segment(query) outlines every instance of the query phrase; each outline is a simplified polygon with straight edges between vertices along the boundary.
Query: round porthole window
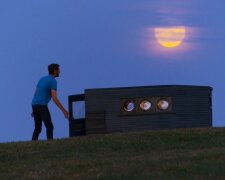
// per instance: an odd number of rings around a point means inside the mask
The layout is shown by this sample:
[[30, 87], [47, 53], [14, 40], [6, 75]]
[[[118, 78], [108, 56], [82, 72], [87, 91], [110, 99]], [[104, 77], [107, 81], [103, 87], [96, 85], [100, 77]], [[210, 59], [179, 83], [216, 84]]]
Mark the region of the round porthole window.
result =
[[157, 105], [160, 110], [167, 110], [169, 107], [169, 102], [167, 101], [168, 100], [162, 99], [158, 101]]
[[147, 100], [143, 100], [142, 102], [141, 100], [140, 107], [141, 109], [145, 111], [149, 110], [151, 107], [151, 102], [150, 102]]
[[134, 102], [132, 101], [126, 101], [124, 104], [123, 109], [128, 112], [130, 112], [134, 110], [135, 106]]

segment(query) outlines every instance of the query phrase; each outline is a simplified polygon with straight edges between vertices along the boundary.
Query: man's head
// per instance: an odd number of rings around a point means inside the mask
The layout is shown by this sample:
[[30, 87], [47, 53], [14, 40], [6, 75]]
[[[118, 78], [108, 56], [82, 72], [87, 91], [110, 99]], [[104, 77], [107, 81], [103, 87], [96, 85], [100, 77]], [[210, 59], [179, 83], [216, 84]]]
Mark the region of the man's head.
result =
[[59, 77], [60, 71], [60, 70], [59, 66], [60, 68], [59, 64], [53, 64], [55, 63], [51, 64], [48, 66], [48, 70], [49, 74], [53, 76], [54, 77]]

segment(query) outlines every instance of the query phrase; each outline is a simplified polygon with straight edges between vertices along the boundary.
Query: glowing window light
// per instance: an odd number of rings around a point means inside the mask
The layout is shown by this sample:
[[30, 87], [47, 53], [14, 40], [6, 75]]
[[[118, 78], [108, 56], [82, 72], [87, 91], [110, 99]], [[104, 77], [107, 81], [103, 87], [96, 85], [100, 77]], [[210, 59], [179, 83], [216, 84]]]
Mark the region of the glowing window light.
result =
[[128, 101], [124, 103], [123, 109], [128, 112], [130, 112], [134, 110], [135, 106], [134, 102], [132, 101]]
[[169, 102], [167, 100], [163, 99], [162, 99], [158, 101], [157, 106], [160, 110], [167, 110], [169, 107]]
[[141, 109], [145, 111], [149, 110], [151, 107], [151, 102], [150, 102], [147, 100], [143, 100], [142, 102], [141, 100], [140, 107]]

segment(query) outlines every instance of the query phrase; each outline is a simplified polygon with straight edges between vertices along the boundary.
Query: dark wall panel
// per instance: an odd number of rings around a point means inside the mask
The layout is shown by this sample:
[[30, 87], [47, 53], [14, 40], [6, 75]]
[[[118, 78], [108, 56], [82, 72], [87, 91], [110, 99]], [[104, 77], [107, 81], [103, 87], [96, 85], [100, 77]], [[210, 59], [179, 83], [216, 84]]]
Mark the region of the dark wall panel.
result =
[[[211, 88], [203, 86], [177, 86], [154, 86], [142, 87], [120, 88], [98, 89], [91, 89], [85, 90], [86, 110], [86, 124], [93, 120], [93, 112], [104, 112], [105, 121], [99, 120], [104, 124], [105, 132], [124, 131], [134, 131], [154, 129], [173, 128], [182, 128], [203, 127], [207, 127], [212, 125], [211, 105]], [[172, 109], [170, 113], [161, 113], [137, 115], [124, 115], [121, 111], [121, 103], [122, 99], [143, 98], [146, 97], [172, 97]]]

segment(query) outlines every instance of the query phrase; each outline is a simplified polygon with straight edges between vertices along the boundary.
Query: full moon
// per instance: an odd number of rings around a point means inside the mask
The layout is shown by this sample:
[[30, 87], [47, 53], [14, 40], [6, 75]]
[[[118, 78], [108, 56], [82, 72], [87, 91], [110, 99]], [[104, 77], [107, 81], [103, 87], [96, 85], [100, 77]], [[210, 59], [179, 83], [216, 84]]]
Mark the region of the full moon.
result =
[[154, 28], [154, 31], [157, 42], [162, 46], [166, 48], [174, 48], [180, 46], [185, 38], [186, 33], [186, 29], [183, 27], [168, 27], [164, 28]]

